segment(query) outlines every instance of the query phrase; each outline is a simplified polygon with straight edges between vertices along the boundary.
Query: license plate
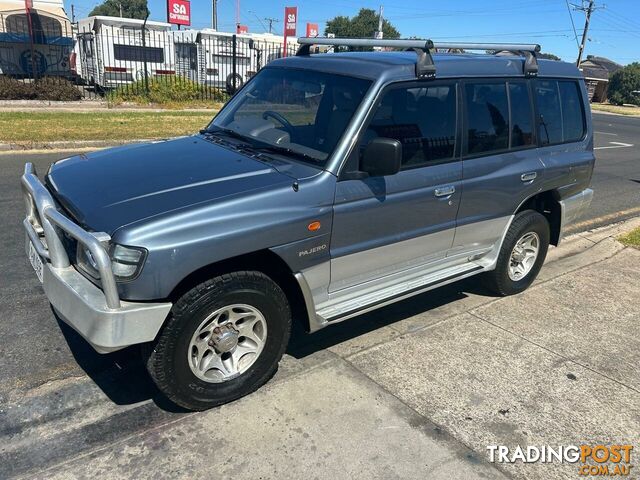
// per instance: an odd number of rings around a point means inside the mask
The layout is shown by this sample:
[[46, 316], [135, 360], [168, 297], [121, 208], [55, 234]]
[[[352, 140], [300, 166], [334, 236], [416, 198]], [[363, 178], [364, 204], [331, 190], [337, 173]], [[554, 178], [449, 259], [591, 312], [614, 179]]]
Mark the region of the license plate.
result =
[[37, 252], [32, 242], [29, 242], [29, 254], [28, 254], [30, 262], [40, 282], [43, 283], [43, 263], [41, 258]]

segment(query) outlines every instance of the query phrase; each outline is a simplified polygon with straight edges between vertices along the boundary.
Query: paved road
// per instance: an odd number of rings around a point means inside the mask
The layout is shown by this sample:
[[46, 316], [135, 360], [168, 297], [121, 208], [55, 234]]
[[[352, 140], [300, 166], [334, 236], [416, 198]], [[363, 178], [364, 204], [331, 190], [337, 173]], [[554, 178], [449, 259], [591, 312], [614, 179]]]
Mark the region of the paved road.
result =
[[627, 117], [615, 115], [593, 114], [596, 155], [597, 161], [593, 176], [592, 183], [595, 193], [590, 211], [572, 231], [577, 231], [607, 224], [618, 219], [623, 219], [640, 214], [640, 117]]
[[[136, 432], [147, 431], [185, 415], [164, 402], [150, 382], [133, 348], [105, 356], [97, 355], [73, 331], [56, 321], [36, 280], [25, 259], [21, 223], [24, 208], [18, 180], [25, 161], [34, 162], [40, 172], [46, 171], [46, 166], [65, 154], [0, 155], [0, 291], [0, 439], [0, 477], [35, 471], [38, 465], [59, 463], [79, 450], [96, 448]], [[640, 119], [594, 114], [598, 163], [592, 180], [596, 195], [588, 216], [578, 228], [583, 229], [640, 213]], [[332, 356], [324, 349], [389, 323], [389, 319], [374, 314], [313, 336], [313, 343], [306, 337], [296, 338], [278, 375], [287, 378], [328, 360]], [[439, 295], [417, 304], [420, 311], [460, 299], [459, 285], [438, 290]], [[36, 453], [26, 442], [22, 450], [16, 442], [34, 440], [32, 432], [43, 438]], [[400, 317], [415, 308], [411, 303], [403, 302]], [[54, 431], [38, 426], [49, 424], [60, 430]], [[68, 415], [68, 423], [62, 421]]]

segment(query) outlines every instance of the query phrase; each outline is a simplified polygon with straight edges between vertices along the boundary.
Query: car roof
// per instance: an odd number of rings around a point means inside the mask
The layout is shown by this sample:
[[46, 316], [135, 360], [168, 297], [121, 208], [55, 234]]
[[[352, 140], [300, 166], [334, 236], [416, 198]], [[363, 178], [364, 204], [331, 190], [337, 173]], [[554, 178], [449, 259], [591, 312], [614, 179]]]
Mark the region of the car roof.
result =
[[[404, 80], [416, 78], [415, 71], [417, 56], [415, 52], [408, 51], [396, 52], [360, 52], [326, 53], [298, 56], [292, 56], [272, 61], [269, 66], [300, 68], [361, 77], [374, 80], [383, 77], [389, 80]], [[494, 55], [465, 53], [461, 54], [434, 53], [433, 58], [436, 69], [436, 78], [487, 77], [524, 77], [523, 71], [524, 57], [510, 54], [500, 54]], [[538, 77], [551, 77], [582, 78], [581, 73], [575, 65], [559, 61], [538, 59]]]

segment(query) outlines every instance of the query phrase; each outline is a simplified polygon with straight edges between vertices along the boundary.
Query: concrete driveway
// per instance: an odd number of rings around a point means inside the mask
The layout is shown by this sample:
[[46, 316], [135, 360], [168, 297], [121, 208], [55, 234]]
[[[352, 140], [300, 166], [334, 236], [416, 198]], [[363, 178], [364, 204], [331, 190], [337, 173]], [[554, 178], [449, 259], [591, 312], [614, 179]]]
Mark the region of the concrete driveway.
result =
[[[428, 479], [579, 478], [576, 464], [489, 464], [487, 445], [521, 445], [640, 444], [640, 294], [640, 252], [618, 244], [611, 236], [640, 223], [637, 219], [615, 228], [580, 234], [553, 250], [534, 287], [519, 296], [498, 299], [489, 295], [472, 280], [451, 285], [380, 310], [310, 336], [296, 335], [277, 375], [265, 388], [237, 402], [202, 413], [182, 413], [161, 401], [130, 350], [105, 357], [87, 354], [73, 332], [61, 328], [81, 366], [52, 381], [16, 378], [2, 387], [0, 413], [0, 477], [62, 478], [319, 478], [423, 478]], [[92, 362], [113, 362], [98, 372]], [[59, 336], [57, 331], [41, 331], [42, 335]], [[2, 355], [11, 354], [4, 342]], [[638, 465], [638, 452], [631, 462]]]

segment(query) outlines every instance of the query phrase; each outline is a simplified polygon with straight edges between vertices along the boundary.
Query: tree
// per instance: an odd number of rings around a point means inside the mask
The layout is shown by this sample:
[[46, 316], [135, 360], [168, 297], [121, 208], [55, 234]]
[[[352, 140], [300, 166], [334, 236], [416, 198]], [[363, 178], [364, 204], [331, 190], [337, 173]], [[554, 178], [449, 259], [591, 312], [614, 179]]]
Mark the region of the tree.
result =
[[104, 16], [123, 17], [127, 18], [144, 19], [149, 13], [147, 4], [147, 0], [105, 0], [103, 3], [97, 6], [90, 12], [89, 16], [94, 16], [99, 15]]
[[[344, 16], [338, 16], [326, 22], [325, 34], [331, 33], [338, 37], [373, 38], [375, 32], [378, 28], [379, 18], [378, 14], [375, 10], [362, 8], [357, 15], [351, 18]], [[383, 19], [382, 29], [384, 38], [389, 39], [396, 39], [400, 37], [400, 32], [387, 20]]]
[[611, 103], [621, 105], [625, 103], [640, 105], [640, 63], [634, 62], [613, 73], [610, 77], [608, 88], [608, 96]]
[[537, 56], [538, 58], [543, 59], [553, 60], [557, 61], [561, 61], [561, 58], [551, 53], [538, 53]]

